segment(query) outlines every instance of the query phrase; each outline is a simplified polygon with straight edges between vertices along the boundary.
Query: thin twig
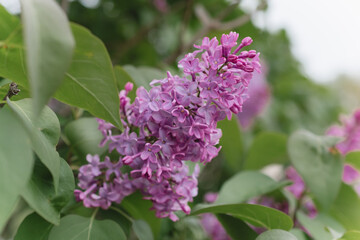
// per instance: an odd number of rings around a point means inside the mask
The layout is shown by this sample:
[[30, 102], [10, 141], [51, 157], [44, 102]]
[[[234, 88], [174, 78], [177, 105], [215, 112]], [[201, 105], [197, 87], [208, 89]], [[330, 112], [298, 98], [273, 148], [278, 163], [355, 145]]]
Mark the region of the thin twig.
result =
[[[6, 98], [11, 98], [12, 96], [17, 95], [20, 91], [21, 90], [17, 88], [17, 84], [13, 82], [11, 83], [10, 83], [8, 92], [4, 98], [3, 97], [3, 101], [5, 101], [8, 99]], [[0, 104], [0, 108], [2, 108], [5, 104], [5, 102], [4, 102]]]

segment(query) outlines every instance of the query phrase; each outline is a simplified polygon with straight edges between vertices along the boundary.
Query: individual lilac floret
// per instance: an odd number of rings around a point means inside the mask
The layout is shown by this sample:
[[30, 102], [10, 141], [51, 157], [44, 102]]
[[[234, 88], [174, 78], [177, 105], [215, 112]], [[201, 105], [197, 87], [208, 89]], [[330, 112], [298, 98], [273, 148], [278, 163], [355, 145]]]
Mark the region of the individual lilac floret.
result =
[[243, 129], [248, 129], [252, 124], [254, 120], [265, 108], [269, 102], [270, 98], [270, 89], [266, 81], [265, 74], [265, 70], [260, 73], [255, 72], [253, 75], [253, 78], [248, 87], [248, 92], [249, 98], [243, 105], [243, 111], [237, 114], [241, 125]]
[[[123, 132], [119, 134], [113, 126], [99, 119], [99, 127], [104, 137], [101, 144], [109, 143], [109, 152], [118, 152], [121, 163], [130, 166], [129, 174], [121, 174], [108, 161], [102, 162], [96, 161], [83, 167], [79, 174], [79, 185], [84, 191], [75, 191], [78, 199], [83, 200], [85, 206], [91, 206], [100, 205], [106, 207], [113, 202], [119, 202], [123, 194], [112, 194], [126, 185], [129, 193], [132, 188], [142, 191], [145, 198], [150, 199], [158, 217], [168, 217], [173, 220], [177, 219], [175, 211], [182, 211], [189, 215], [190, 211], [188, 204], [197, 193], [197, 179], [198, 171], [189, 176], [186, 161], [207, 163], [217, 156], [222, 146], [217, 146], [221, 137], [221, 131], [217, 126], [217, 122], [226, 118], [231, 119], [232, 115], [241, 112], [244, 103], [248, 97], [247, 90], [254, 71], [260, 71], [259, 54], [253, 50], [239, 52], [244, 47], [250, 44], [252, 40], [248, 38], [243, 39], [235, 52], [231, 50], [237, 46], [238, 34], [231, 32], [222, 36], [220, 45], [216, 38], [204, 38], [200, 46], [194, 46], [199, 49], [184, 56], [177, 65], [183, 70], [183, 76], [174, 76], [168, 72], [166, 78], [152, 81], [148, 90], [140, 86], [136, 91], [136, 97], [132, 103], [127, 95], [133, 86], [129, 82], [119, 94], [120, 106], [120, 115], [124, 128]], [[85, 175], [85, 170], [96, 173], [89, 176]], [[101, 175], [96, 177], [98, 164]]]
[[[218, 220], [213, 214], [209, 213], [205, 213], [201, 215], [201, 224], [205, 232], [206, 232], [210, 239], [215, 240], [231, 240], [231, 238], [227, 235], [226, 231]], [[205, 202], [210, 203], [214, 203], [216, 200], [218, 195], [217, 193], [209, 192], [204, 197]]]

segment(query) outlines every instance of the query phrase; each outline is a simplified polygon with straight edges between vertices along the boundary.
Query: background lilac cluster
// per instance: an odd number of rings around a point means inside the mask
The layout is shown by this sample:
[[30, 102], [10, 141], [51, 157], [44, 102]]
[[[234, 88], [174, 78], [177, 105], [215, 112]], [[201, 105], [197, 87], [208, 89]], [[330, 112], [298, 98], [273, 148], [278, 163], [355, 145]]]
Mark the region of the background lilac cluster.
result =
[[[143, 193], [145, 199], [150, 199], [153, 203], [153, 207], [158, 217], [168, 217], [174, 221], [178, 219], [174, 212], [180, 210], [188, 214], [190, 210], [189, 204], [197, 194], [197, 177], [200, 169], [197, 165], [191, 175], [185, 161], [208, 163], [217, 155], [221, 147], [216, 147], [221, 136], [221, 130], [217, 128], [217, 122], [226, 118], [231, 119], [233, 113], [237, 114], [242, 111], [242, 105], [248, 97], [246, 92], [254, 71], [260, 72], [259, 54], [255, 50], [245, 51], [239, 51], [252, 43], [252, 38], [246, 37], [237, 45], [238, 33], [231, 32], [221, 36], [220, 45], [216, 38], [210, 39], [205, 37], [200, 45], [194, 45], [198, 50], [185, 55], [179, 62], [179, 67], [183, 70], [184, 76], [172, 76], [168, 71], [166, 79], [152, 81], [150, 91], [140, 86], [136, 92], [137, 96], [132, 104], [127, 96], [133, 87], [131, 83], [126, 84], [125, 89], [120, 92], [120, 107], [121, 117], [125, 130], [118, 135], [113, 125], [99, 119], [99, 128], [104, 136], [101, 145], [109, 142], [109, 152], [116, 151], [121, 157], [113, 161], [107, 158], [101, 163], [98, 156], [88, 156], [89, 165], [81, 166], [79, 176], [79, 186], [82, 190], [76, 190], [75, 194], [78, 200], [84, 202], [85, 207], [97, 207], [108, 208], [112, 202], [120, 203], [124, 196], [128, 195], [137, 190]], [[122, 165], [128, 165], [132, 169], [127, 173], [121, 173]]]

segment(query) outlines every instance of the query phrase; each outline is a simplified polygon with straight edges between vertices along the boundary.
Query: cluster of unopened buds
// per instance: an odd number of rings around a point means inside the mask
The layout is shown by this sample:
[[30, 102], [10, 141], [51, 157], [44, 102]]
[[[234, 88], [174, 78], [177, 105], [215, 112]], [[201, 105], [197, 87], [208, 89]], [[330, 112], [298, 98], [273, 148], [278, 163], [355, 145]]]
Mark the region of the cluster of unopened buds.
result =
[[[137, 190], [143, 194], [145, 199], [151, 200], [157, 217], [168, 217], [174, 221], [178, 219], [174, 212], [180, 210], [189, 215], [190, 211], [188, 204], [197, 194], [197, 177], [200, 171], [197, 164], [191, 176], [186, 162], [201, 163], [205, 164], [211, 161], [218, 153], [221, 147], [216, 147], [222, 134], [221, 130], [217, 128], [217, 122], [226, 118], [231, 119], [232, 115], [241, 112], [243, 103], [248, 97], [246, 92], [254, 71], [260, 71], [259, 55], [255, 50], [245, 51], [239, 51], [252, 43], [251, 38], [246, 37], [237, 46], [238, 34], [232, 32], [222, 35], [220, 45], [216, 38], [210, 39], [205, 37], [200, 46], [194, 45], [198, 50], [188, 54], [179, 61], [179, 67], [183, 70], [184, 76], [172, 76], [169, 71], [166, 78], [161, 80], [153, 80], [150, 84], [152, 88], [148, 91], [143, 87], [139, 87], [136, 92], [136, 98], [132, 104], [127, 96], [134, 86], [129, 82], [120, 93], [120, 111], [124, 130], [120, 135], [112, 124], [99, 119], [99, 128], [104, 136], [101, 146], [109, 142], [109, 152], [116, 151], [121, 158], [111, 161], [107, 156], [103, 162], [96, 156], [87, 156], [88, 163], [80, 168], [78, 186], [82, 189], [74, 191], [77, 199], [83, 202], [86, 207], [97, 207], [108, 208], [113, 202], [118, 203], [126, 196]], [[131, 170], [126, 173], [121, 172], [123, 164], [130, 166]]]

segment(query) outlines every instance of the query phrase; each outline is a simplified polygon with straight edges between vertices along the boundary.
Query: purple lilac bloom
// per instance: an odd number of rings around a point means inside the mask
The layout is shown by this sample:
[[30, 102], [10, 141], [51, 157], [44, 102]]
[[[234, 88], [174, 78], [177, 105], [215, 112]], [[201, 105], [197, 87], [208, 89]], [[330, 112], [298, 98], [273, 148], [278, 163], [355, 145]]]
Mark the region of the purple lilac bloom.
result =
[[[218, 220], [213, 214], [209, 213], [206, 213], [201, 215], [201, 224], [205, 232], [206, 232], [210, 239], [215, 240], [229, 240], [231, 239], [227, 234], [225, 230], [221, 224]], [[204, 196], [205, 202], [209, 203], [213, 203], [216, 201], [218, 194], [216, 193], [209, 192]]]
[[250, 83], [248, 87], [248, 92], [249, 98], [243, 105], [243, 111], [237, 114], [241, 125], [243, 129], [248, 129], [252, 124], [255, 118], [264, 110], [268, 103], [270, 99], [270, 89], [266, 81], [265, 74], [265, 70], [260, 73], [254, 72], [253, 79]]
[[[117, 130], [111, 124], [99, 119], [99, 127], [104, 137], [102, 145], [109, 141], [109, 152], [116, 151], [120, 156], [119, 161], [112, 162], [107, 158], [104, 162], [98, 161], [96, 156], [90, 156], [89, 164], [82, 167], [79, 174], [79, 187], [84, 190], [76, 190], [77, 199], [83, 201], [85, 206], [90, 207], [100, 206], [106, 208], [110, 206], [111, 202], [120, 202], [123, 197], [136, 190], [142, 191], [144, 198], [153, 201], [153, 207], [158, 217], [168, 217], [173, 220], [177, 220], [175, 212], [180, 210], [189, 215], [190, 211], [188, 204], [197, 194], [197, 183], [198, 167], [191, 176], [185, 163], [187, 161], [207, 163], [217, 156], [222, 146], [217, 146], [221, 137], [221, 131], [217, 126], [217, 122], [226, 118], [231, 119], [232, 115], [241, 112], [243, 103], [248, 99], [247, 90], [254, 71], [260, 71], [259, 54], [255, 50], [245, 51], [239, 51], [252, 42], [251, 38], [244, 38], [233, 53], [231, 48], [237, 46], [238, 34], [232, 32], [221, 37], [221, 45], [216, 38], [204, 38], [200, 46], [194, 46], [200, 50], [186, 54], [184, 58], [179, 61], [179, 66], [183, 72], [183, 76], [174, 76], [168, 72], [166, 78], [152, 81], [150, 91], [140, 86], [136, 92], [136, 97], [132, 103], [127, 95], [134, 88], [129, 82], [119, 94], [120, 102], [120, 115], [124, 128], [122, 133], [116, 134]], [[131, 169], [128, 174], [122, 174], [119, 169], [121, 164], [128, 165]]]
[[[342, 141], [337, 144], [336, 147], [341, 154], [345, 155], [352, 151], [360, 151], [360, 109], [355, 111], [353, 115], [349, 117], [343, 116], [340, 117], [340, 121], [343, 125], [334, 125], [329, 128], [326, 133], [327, 135], [334, 136], [342, 138]], [[350, 165], [346, 164], [344, 167], [343, 176], [343, 181], [348, 184], [352, 185], [360, 197], [360, 175], [359, 171], [354, 168]]]

